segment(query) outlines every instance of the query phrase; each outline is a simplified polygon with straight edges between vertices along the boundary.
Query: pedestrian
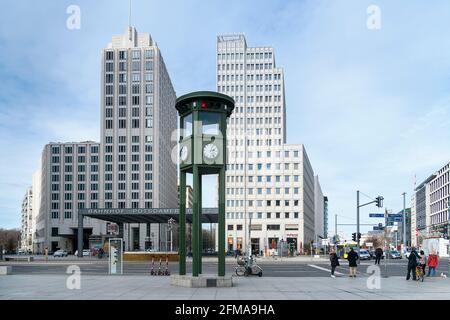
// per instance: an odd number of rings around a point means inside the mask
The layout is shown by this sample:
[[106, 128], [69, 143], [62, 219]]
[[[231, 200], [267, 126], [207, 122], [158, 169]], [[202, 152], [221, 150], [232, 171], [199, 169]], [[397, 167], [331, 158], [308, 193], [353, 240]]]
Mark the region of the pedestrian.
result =
[[331, 252], [330, 255], [331, 271], [331, 277], [334, 278], [335, 278], [335, 275], [334, 275], [336, 267], [339, 266], [340, 266], [339, 261], [339, 259], [336, 253], [335, 252]]
[[383, 250], [381, 248], [377, 248], [375, 251], [375, 265], [380, 264], [380, 261], [383, 254]]
[[426, 266], [427, 262], [427, 258], [423, 250], [421, 250], [420, 253], [420, 257], [418, 262], [419, 266], [422, 268], [422, 272], [424, 276], [425, 274]]
[[358, 255], [354, 250], [352, 247], [351, 249], [347, 256], [347, 260], [349, 261], [349, 276], [352, 277], [356, 277], [356, 272]]
[[438, 265], [438, 257], [435, 251], [432, 251], [430, 255], [428, 257], [428, 272], [427, 276], [435, 276], [436, 272], [436, 269]]
[[234, 251], [235, 255], [236, 260], [237, 259], [238, 253], [238, 249], [235, 249], [235, 253]]
[[420, 258], [416, 251], [417, 250], [413, 247], [411, 252], [408, 258], [407, 275], [406, 280], [409, 280], [412, 272], [413, 280], [416, 280], [416, 267], [418, 263], [418, 259]]

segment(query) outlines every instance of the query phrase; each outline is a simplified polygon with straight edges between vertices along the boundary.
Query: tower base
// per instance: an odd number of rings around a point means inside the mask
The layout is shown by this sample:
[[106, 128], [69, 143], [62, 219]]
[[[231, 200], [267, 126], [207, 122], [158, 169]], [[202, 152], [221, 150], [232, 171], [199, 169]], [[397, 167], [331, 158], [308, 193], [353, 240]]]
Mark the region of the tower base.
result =
[[231, 275], [229, 276], [220, 276], [214, 275], [202, 274], [197, 277], [193, 277], [192, 275], [171, 275], [171, 285], [175, 286], [186, 287], [198, 288], [205, 287], [232, 287], [232, 279]]

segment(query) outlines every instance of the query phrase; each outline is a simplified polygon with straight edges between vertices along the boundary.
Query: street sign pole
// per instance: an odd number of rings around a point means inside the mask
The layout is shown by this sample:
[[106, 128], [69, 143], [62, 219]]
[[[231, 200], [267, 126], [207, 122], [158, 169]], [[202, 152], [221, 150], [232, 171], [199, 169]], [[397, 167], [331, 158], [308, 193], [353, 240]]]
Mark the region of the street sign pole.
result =
[[[356, 235], [357, 245], [357, 252], [359, 258], [360, 252], [360, 241], [359, 237], [360, 227], [360, 207], [359, 190], [357, 190], [357, 231]], [[358, 264], [360, 262], [358, 258], [357, 260]]]

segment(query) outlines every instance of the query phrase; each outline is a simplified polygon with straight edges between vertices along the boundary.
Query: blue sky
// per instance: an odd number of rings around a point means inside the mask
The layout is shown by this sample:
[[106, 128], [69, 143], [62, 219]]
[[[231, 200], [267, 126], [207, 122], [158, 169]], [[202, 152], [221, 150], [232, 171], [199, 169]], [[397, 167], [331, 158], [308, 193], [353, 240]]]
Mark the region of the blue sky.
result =
[[[270, 45], [274, 47], [277, 65], [285, 67], [288, 143], [303, 143], [330, 203], [330, 229], [334, 231], [334, 213], [342, 217], [342, 222], [350, 223], [355, 215], [356, 189], [372, 196], [383, 194], [387, 208], [399, 211], [402, 207], [402, 193], [407, 192], [408, 205], [416, 174], [418, 184], [450, 159], [450, 3], [446, 1], [383, 1], [379, 0], [299, 1], [163, 1], [133, 0], [132, 24], [141, 32], [150, 33], [160, 48], [178, 95], [194, 90], [215, 88], [215, 39], [219, 33], [245, 33], [249, 46]], [[100, 54], [113, 35], [123, 33], [128, 23], [128, 0], [84, 0], [58, 1], [27, 1], [3, 2], [0, 19], [0, 151], [0, 227], [19, 227], [21, 201], [38, 163], [43, 146], [50, 141], [99, 140], [100, 92]], [[373, 3], [381, 8], [381, 30], [370, 30], [366, 27], [367, 7]], [[67, 7], [74, 4], [81, 8], [81, 30], [66, 29]], [[362, 222], [369, 222], [368, 213], [378, 211], [372, 207], [362, 210]], [[214, 198], [210, 195], [204, 205], [211, 205]], [[351, 227], [338, 227], [351, 234]]]

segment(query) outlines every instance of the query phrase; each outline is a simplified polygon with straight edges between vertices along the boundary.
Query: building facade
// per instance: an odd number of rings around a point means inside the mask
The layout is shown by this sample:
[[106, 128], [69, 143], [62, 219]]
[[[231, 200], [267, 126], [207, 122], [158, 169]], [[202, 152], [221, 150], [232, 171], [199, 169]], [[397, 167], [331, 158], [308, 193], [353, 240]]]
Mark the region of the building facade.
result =
[[323, 231], [325, 240], [326, 239], [328, 239], [328, 197], [326, 196], [324, 196], [324, 229]]
[[[52, 143], [45, 145], [41, 158], [40, 197], [40, 207], [36, 219], [36, 230], [34, 242], [35, 253], [43, 253], [46, 247], [51, 253], [59, 249], [65, 249], [73, 254], [77, 248], [78, 209], [89, 208], [99, 208], [99, 190], [100, 180], [99, 171], [100, 163], [99, 159], [100, 145], [96, 142], [88, 141], [86, 142]], [[85, 218], [85, 244], [89, 243], [89, 236], [106, 234], [106, 223], [95, 219]]]
[[217, 91], [231, 96], [235, 101], [235, 109], [228, 123], [228, 160], [226, 180], [226, 190], [227, 250], [251, 248], [253, 252], [260, 252], [270, 253], [278, 250], [280, 244], [287, 243], [300, 252], [309, 247], [314, 239], [314, 173], [303, 145], [286, 145], [286, 114], [284, 88], [284, 70], [276, 66], [273, 47], [248, 47], [244, 35], [219, 35], [217, 39], [216, 64], [216, 81]]
[[[178, 203], [177, 190], [177, 171], [176, 164], [171, 158], [173, 150], [177, 142], [170, 139], [177, 128], [177, 117], [175, 108], [176, 96], [161, 53], [149, 34], [138, 33], [134, 27], [129, 27], [124, 34], [115, 36], [103, 51], [102, 56], [101, 127], [101, 147], [100, 155], [102, 163], [100, 170], [102, 181], [100, 188], [100, 203], [105, 208], [176, 208]], [[162, 249], [161, 245], [167, 242], [162, 238], [167, 232], [161, 229], [168, 226], [133, 224], [124, 226], [125, 250]], [[156, 243], [153, 239], [159, 239]]]
[[33, 192], [32, 187], [28, 187], [26, 191], [22, 202], [21, 213], [21, 237], [20, 242], [19, 249], [24, 252], [32, 252], [33, 240]]
[[322, 190], [320, 184], [317, 174], [314, 178], [314, 197], [315, 195], [314, 207], [315, 217], [314, 215], [315, 229], [315, 236], [314, 240], [320, 248], [322, 242], [321, 239], [324, 239], [324, 198]]
[[430, 231], [442, 234], [448, 237], [449, 233], [450, 189], [450, 182], [449, 178], [450, 172], [450, 162], [446, 164], [435, 173], [435, 177], [429, 182], [430, 202]]

